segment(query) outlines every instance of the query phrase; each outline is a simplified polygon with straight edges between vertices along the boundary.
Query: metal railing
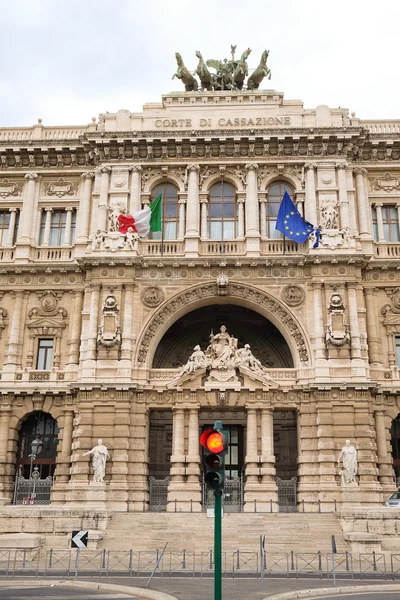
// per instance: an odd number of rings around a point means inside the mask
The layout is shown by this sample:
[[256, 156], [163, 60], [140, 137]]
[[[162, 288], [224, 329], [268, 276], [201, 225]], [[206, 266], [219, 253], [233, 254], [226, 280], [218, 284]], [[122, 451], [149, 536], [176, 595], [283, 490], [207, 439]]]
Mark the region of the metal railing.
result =
[[53, 483], [51, 475], [44, 479], [40, 479], [40, 476], [37, 465], [34, 469], [30, 478], [25, 478], [22, 476], [17, 476], [14, 485], [13, 505], [43, 505], [50, 504], [51, 500], [51, 494]]
[[[68, 577], [91, 576], [103, 577], [116, 576], [126, 576], [130, 578], [148, 577], [154, 572], [154, 577], [205, 577], [213, 575], [214, 563], [214, 555], [213, 550], [195, 552], [184, 550], [173, 550], [162, 553], [162, 549], [150, 550], [130, 550], [124, 551], [100, 549], [70, 549], [60, 550], [18, 549], [18, 550], [0, 550], [0, 577], [12, 577], [24, 575]], [[361, 554], [354, 556], [348, 552], [333, 554], [319, 551], [300, 553], [292, 551], [276, 553], [265, 552], [260, 556], [259, 552], [238, 550], [223, 552], [223, 576], [233, 578], [240, 577], [255, 578], [264, 577], [309, 578], [331, 579], [334, 574], [336, 579], [385, 579], [400, 580], [400, 554], [380, 553]]]

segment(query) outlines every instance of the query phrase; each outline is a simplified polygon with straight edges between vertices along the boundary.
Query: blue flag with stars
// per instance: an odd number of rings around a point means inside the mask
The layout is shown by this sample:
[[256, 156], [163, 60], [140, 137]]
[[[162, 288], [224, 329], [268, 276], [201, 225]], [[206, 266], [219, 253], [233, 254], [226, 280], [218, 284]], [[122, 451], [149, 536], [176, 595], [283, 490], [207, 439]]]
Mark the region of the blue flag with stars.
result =
[[315, 227], [303, 218], [287, 192], [285, 191], [278, 213], [275, 228], [279, 231], [284, 234], [284, 236], [296, 242], [301, 243], [308, 239]]

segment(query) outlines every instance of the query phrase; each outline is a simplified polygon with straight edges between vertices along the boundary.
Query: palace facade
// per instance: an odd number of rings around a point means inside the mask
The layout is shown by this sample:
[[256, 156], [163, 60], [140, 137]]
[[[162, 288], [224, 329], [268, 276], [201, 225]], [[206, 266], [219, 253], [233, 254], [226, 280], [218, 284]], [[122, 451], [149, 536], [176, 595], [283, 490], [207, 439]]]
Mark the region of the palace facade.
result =
[[[0, 489], [6, 503], [30, 501], [32, 491], [19, 493], [14, 481], [49, 480], [51, 505], [100, 506], [123, 511], [201, 511], [210, 502], [203, 485], [199, 435], [218, 418], [230, 433], [225, 510], [293, 510], [300, 503], [310, 510], [383, 502], [394, 488], [394, 476], [400, 474], [400, 121], [363, 121], [345, 109], [322, 106], [307, 110], [299, 100], [287, 100], [276, 90], [252, 90], [167, 93], [159, 103], [145, 105], [142, 113], [102, 114], [87, 126], [47, 127], [40, 122], [32, 127], [0, 129]], [[311, 239], [301, 245], [284, 238], [274, 227], [283, 192], [287, 191], [303, 216], [322, 231], [318, 248]], [[118, 232], [118, 214], [136, 212], [162, 193], [165, 231], [141, 239]], [[234, 353], [250, 344], [251, 361], [188, 364], [196, 345], [205, 352], [225, 326], [227, 346], [234, 339]], [[342, 486], [337, 458], [347, 438], [358, 451], [357, 483]], [[100, 437], [110, 453], [104, 483], [94, 483], [89, 451]]]

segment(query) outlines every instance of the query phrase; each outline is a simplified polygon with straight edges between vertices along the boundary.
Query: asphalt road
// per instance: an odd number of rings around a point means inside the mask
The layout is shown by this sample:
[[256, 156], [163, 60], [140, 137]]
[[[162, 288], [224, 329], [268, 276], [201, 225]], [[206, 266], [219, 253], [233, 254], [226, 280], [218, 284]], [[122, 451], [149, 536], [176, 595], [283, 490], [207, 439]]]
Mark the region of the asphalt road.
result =
[[125, 599], [135, 600], [133, 596], [122, 595], [119, 593], [106, 593], [96, 590], [75, 589], [55, 586], [51, 587], [51, 583], [48, 587], [35, 587], [34, 582], [31, 587], [16, 588], [15, 586], [5, 586], [3, 584], [0, 588], [0, 599], [9, 600], [40, 600], [44, 599], [55, 600], [70, 600], [74, 599], [91, 600], [127, 600]]

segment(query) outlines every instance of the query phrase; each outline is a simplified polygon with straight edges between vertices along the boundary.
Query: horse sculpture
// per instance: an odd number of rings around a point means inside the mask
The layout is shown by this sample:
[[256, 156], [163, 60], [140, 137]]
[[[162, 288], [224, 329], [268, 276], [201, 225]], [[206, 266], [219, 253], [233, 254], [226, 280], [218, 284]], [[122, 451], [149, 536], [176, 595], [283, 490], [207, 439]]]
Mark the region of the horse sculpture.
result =
[[248, 68], [246, 60], [251, 52], [250, 47], [244, 51], [240, 59], [237, 64], [232, 77], [233, 81], [234, 89], [242, 90], [244, 84], [244, 80], [248, 73]]
[[266, 66], [267, 58], [268, 60], [269, 51], [265, 50], [262, 54], [259, 64], [257, 68], [250, 76], [247, 81], [247, 89], [249, 90], [258, 89], [260, 84], [264, 78], [264, 77], [268, 77], [268, 79], [271, 79], [271, 73], [270, 69]]
[[198, 83], [194, 76], [193, 76], [185, 66], [182, 58], [180, 54], [177, 53], [175, 54], [178, 67], [177, 72], [173, 75], [172, 80], [176, 77], [182, 81], [185, 86], [185, 91], [189, 92], [198, 90]]
[[213, 91], [213, 77], [209, 71], [200, 51], [196, 51], [195, 54], [199, 59], [199, 62], [197, 67], [196, 72], [199, 77], [201, 84], [201, 90]]

